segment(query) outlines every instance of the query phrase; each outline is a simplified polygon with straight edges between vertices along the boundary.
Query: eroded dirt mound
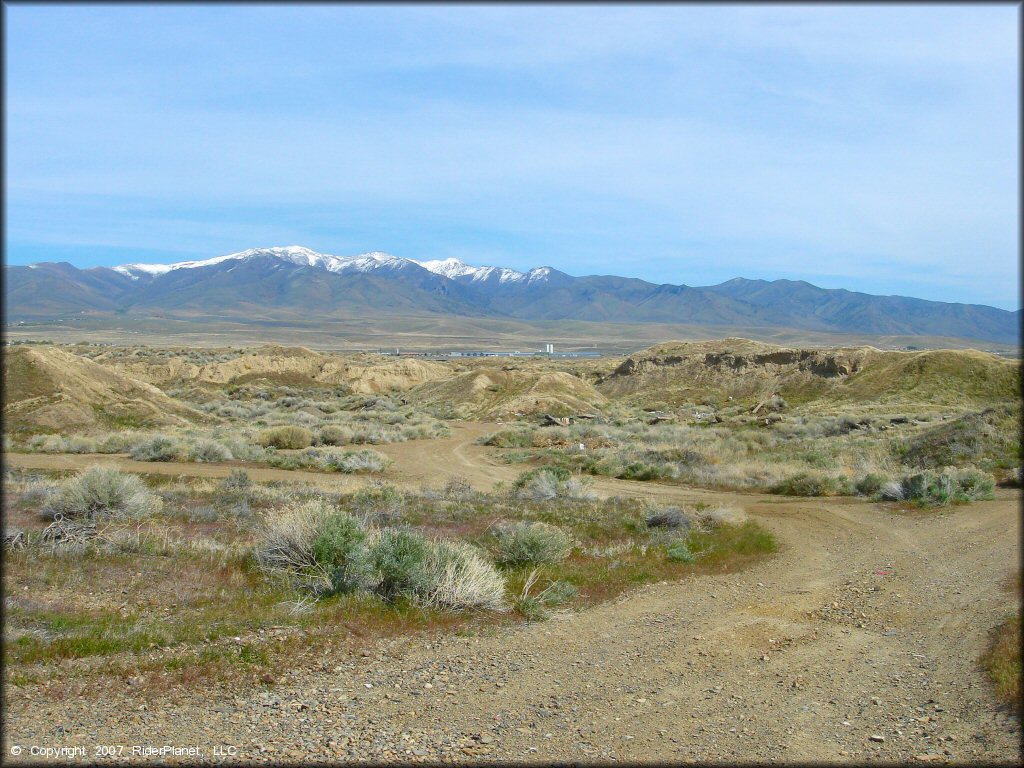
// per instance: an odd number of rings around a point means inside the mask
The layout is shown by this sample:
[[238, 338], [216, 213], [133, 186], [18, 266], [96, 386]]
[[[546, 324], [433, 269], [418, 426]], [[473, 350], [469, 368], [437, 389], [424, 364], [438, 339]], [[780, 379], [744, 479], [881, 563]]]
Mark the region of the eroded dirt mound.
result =
[[773, 374], [795, 371], [808, 372], [821, 377], [849, 376], [861, 369], [869, 353], [880, 351], [869, 347], [828, 350], [792, 349], [742, 339], [730, 339], [723, 342], [707, 342], [673, 345], [659, 345], [629, 358], [618, 367], [612, 376], [625, 376], [651, 371], [663, 367], [675, 367], [698, 361], [703, 373], [730, 374], [758, 371]]
[[409, 402], [432, 406], [450, 405], [459, 417], [506, 417], [544, 412], [554, 415], [568, 415], [593, 412], [602, 408], [607, 402], [606, 398], [592, 386], [575, 376], [562, 372], [533, 372], [521, 370], [491, 370], [467, 371], [450, 379], [428, 383], [409, 392], [406, 397]]
[[745, 400], [764, 397], [774, 391], [797, 403], [827, 397], [833, 399], [895, 401], [950, 404], [998, 401], [1015, 398], [1020, 374], [1015, 362], [975, 350], [885, 351], [870, 347], [815, 349], [795, 349], [743, 339], [728, 339], [720, 341], [663, 343], [630, 356], [611, 373], [599, 379], [596, 386], [605, 396], [672, 404], [708, 398]]
[[349, 364], [345, 370], [347, 377], [346, 381], [356, 393], [373, 393], [397, 390], [402, 391], [418, 386], [424, 383], [446, 378], [452, 376], [452, 371], [443, 364], [409, 359], [396, 359], [376, 362], [367, 365]]
[[353, 392], [366, 394], [405, 390], [452, 374], [450, 369], [441, 364], [427, 361], [391, 358], [374, 355], [361, 355], [345, 357], [318, 353], [303, 347], [285, 347], [275, 345], [261, 347], [212, 361], [197, 360], [183, 355], [163, 358], [119, 360], [111, 363], [128, 374], [161, 385], [176, 381], [217, 384], [239, 384], [263, 379], [279, 383], [298, 385], [348, 385]]
[[67, 432], [76, 429], [95, 427], [124, 427], [129, 428], [187, 424], [194, 421], [207, 421], [208, 417], [169, 397], [151, 384], [130, 377], [87, 359], [50, 346], [10, 347], [4, 350], [4, 414], [8, 432], [45, 431]]

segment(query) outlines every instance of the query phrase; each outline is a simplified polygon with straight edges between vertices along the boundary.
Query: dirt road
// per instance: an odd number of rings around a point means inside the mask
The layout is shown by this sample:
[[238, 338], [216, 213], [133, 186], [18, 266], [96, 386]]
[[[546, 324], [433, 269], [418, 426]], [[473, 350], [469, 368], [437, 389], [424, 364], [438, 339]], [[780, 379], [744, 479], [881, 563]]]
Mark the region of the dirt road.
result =
[[[631, 493], [673, 499], [735, 502], [777, 534], [782, 552], [739, 574], [706, 576], [643, 588], [614, 603], [542, 623], [505, 628], [481, 637], [448, 636], [425, 645], [416, 637], [380, 642], [361, 654], [295, 672], [271, 690], [236, 690], [229, 695], [198, 692], [184, 702], [141, 704], [127, 686], [122, 697], [87, 702], [8, 701], [4, 754], [15, 744], [79, 745], [114, 744], [198, 745], [211, 760], [214, 745], [233, 745], [241, 761], [280, 761], [306, 756], [321, 760], [682, 761], [1020, 761], [1020, 723], [997, 705], [978, 661], [989, 631], [1014, 607], [1014, 597], [1003, 587], [1019, 565], [1020, 520], [1017, 493], [1000, 490], [996, 500], [939, 512], [908, 513], [856, 500], [792, 500], [749, 494], [724, 494], [628, 481], [600, 481], [595, 486], [602, 494]], [[410, 485], [459, 473], [479, 487], [515, 476], [518, 469], [492, 463], [471, 438], [485, 426], [459, 429], [451, 440], [384, 446]]]

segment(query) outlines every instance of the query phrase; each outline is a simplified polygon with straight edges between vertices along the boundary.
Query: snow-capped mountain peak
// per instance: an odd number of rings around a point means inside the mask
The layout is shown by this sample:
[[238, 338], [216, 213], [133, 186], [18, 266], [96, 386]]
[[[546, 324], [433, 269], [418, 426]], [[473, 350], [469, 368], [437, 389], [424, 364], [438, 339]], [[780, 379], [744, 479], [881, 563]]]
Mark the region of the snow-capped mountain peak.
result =
[[467, 275], [475, 274], [479, 269], [466, 264], [455, 258], [450, 258], [441, 260], [416, 261], [418, 265], [431, 272], [452, 279]]
[[117, 266], [114, 270], [134, 280], [144, 277], [155, 278], [177, 270], [207, 267], [230, 261], [244, 261], [259, 257], [271, 257], [281, 261], [335, 273], [406, 269], [414, 265], [448, 279], [474, 282], [485, 281], [502, 283], [534, 282], [546, 280], [551, 268], [543, 267], [523, 273], [513, 269], [487, 266], [475, 267], [454, 258], [439, 260], [417, 261], [377, 251], [350, 256], [338, 256], [316, 252], [303, 246], [293, 245], [264, 248], [256, 248], [203, 260], [186, 261], [170, 264], [155, 264], [135, 263]]
[[402, 269], [414, 262], [382, 252], [370, 252], [349, 257], [333, 257], [336, 261], [334, 267], [328, 267], [329, 271], [338, 272], [349, 270], [360, 272], [372, 271], [379, 268], [394, 269]]
[[310, 266], [324, 266], [323, 259], [330, 258], [300, 246], [285, 246], [287, 247], [256, 248], [203, 260], [184, 261], [171, 264], [156, 264], [134, 263], [113, 267], [114, 270], [137, 281], [142, 275], [159, 276], [181, 269], [202, 268], [233, 260], [244, 260], [257, 256], [268, 255], [298, 264], [304, 264]]
[[475, 267], [454, 258], [416, 262], [420, 266], [434, 273], [451, 279], [466, 278], [473, 282], [495, 279], [500, 283], [517, 282], [524, 280], [527, 276], [523, 273], [508, 268], [487, 266]]
[[[285, 247], [256, 248], [218, 258], [209, 261], [214, 264], [219, 260], [237, 259], [242, 260], [258, 257], [270, 257], [301, 266], [323, 269], [330, 272], [340, 272], [353, 268], [357, 271], [363, 271], [387, 260], [396, 258], [382, 253], [370, 253], [347, 257], [343, 257], [317, 252], [301, 246], [283, 246]], [[187, 261], [181, 265], [191, 265]], [[201, 266], [199, 262], [194, 266]]]
[[553, 269], [546, 267], [539, 267], [531, 269], [526, 276], [528, 282], [535, 282], [548, 280]]

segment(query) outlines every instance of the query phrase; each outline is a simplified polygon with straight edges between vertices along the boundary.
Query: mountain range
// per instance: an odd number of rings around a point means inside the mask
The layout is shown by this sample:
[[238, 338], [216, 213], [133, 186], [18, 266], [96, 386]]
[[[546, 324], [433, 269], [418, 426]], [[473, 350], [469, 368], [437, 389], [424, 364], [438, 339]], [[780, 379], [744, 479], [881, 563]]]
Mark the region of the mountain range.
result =
[[81, 269], [65, 262], [4, 267], [6, 320], [50, 319], [85, 314], [151, 315], [156, 312], [179, 316], [254, 317], [285, 322], [299, 318], [448, 315], [540, 321], [574, 320], [627, 323], [674, 323], [711, 326], [779, 327], [836, 333], [939, 336], [1018, 344], [1021, 313], [980, 305], [938, 302], [899, 296], [877, 296], [840, 289], [823, 289], [803, 281], [734, 279], [718, 285], [699, 287], [655, 283], [617, 276], [571, 276], [546, 265], [523, 272], [501, 267], [474, 267], [455, 259], [417, 261], [379, 252], [337, 257], [298, 246], [253, 249], [203, 260], [166, 264], [137, 264]]

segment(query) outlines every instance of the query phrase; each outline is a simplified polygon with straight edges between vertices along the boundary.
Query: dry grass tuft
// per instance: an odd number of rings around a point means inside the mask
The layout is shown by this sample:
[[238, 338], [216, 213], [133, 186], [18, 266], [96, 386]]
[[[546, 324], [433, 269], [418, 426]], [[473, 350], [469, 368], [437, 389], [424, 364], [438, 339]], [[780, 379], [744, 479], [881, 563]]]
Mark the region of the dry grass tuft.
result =
[[113, 519], [137, 519], [159, 512], [162, 507], [161, 499], [151, 492], [137, 476], [124, 473], [113, 467], [93, 466], [79, 473], [67, 482], [55, 493], [48, 496], [43, 509], [45, 514], [55, 519], [59, 516], [69, 520], [82, 520], [90, 522]]
[[1013, 707], [1020, 717], [1024, 711], [1021, 683], [1022, 672], [1021, 651], [1021, 613], [1008, 617], [993, 631], [990, 647], [982, 661], [994, 683], [998, 697], [1005, 703]]
[[463, 542], [449, 541], [435, 542], [427, 558], [426, 569], [430, 576], [431, 585], [423, 600], [424, 605], [450, 610], [477, 608], [498, 611], [507, 611], [504, 580], [479, 549]]

